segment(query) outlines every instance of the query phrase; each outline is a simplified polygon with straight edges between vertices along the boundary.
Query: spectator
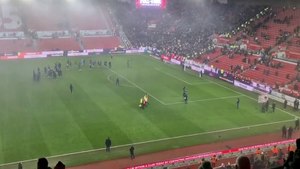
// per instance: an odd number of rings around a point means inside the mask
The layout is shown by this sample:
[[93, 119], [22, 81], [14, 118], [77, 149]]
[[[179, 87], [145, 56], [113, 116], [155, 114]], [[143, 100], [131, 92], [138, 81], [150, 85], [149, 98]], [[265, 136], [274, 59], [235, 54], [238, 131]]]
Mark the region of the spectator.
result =
[[236, 163], [236, 169], [251, 169], [251, 166], [249, 158], [246, 156], [241, 156], [237, 158]]
[[23, 169], [22, 163], [20, 163], [22, 162], [18, 163], [18, 169]]
[[204, 161], [200, 167], [199, 169], [213, 169], [210, 162], [208, 161]]
[[[205, 53], [214, 52], [214, 43], [211, 37], [214, 33], [223, 33], [231, 31], [233, 27], [239, 26], [254, 16], [262, 10], [265, 9], [265, 6], [258, 6], [228, 5], [222, 5], [218, 3], [196, 3], [193, 1], [186, 1], [183, 4], [181, 0], [174, 0], [169, 3], [167, 10], [160, 10], [149, 12], [145, 10], [137, 10], [132, 8], [128, 2], [114, 4], [115, 13], [122, 27], [133, 46], [137, 48], [142, 46], [146, 47], [155, 48], [159, 50], [161, 54], [175, 54], [176, 56], [195, 57]], [[155, 27], [150, 28], [149, 25], [155, 25]], [[232, 11], [229, 14], [228, 11]]]
[[294, 152], [293, 151], [289, 151], [288, 153], [288, 157], [287, 158], [284, 162], [283, 168], [284, 167], [286, 169], [291, 169], [291, 165], [293, 161], [294, 156]]
[[213, 168], [216, 167], [217, 159], [216, 155], [214, 155], [212, 156], [210, 161]]
[[45, 158], [39, 158], [38, 161], [37, 165], [37, 169], [50, 169], [52, 168], [48, 167], [48, 160]]
[[54, 168], [55, 169], [65, 169], [65, 165], [60, 161], [59, 161]]
[[293, 160], [291, 164], [291, 167], [294, 169], [299, 169], [300, 167], [300, 139], [299, 137], [296, 141], [296, 149], [294, 155]]
[[273, 149], [272, 147], [272, 152], [273, 156], [277, 156], [278, 154], [278, 149], [276, 145], [274, 145]]

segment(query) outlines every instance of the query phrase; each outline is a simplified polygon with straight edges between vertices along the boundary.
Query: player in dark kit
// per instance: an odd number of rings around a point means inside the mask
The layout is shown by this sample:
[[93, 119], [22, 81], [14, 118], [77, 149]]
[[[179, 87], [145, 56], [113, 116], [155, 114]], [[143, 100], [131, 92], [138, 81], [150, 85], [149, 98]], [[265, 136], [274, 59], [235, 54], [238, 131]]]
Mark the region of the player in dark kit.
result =
[[288, 108], [287, 107], [287, 100], [285, 98], [284, 103], [284, 109]]
[[116, 86], [120, 86], [119, 78], [117, 78], [116, 81]]
[[286, 138], [287, 136], [287, 129], [285, 125], [282, 127], [282, 138]]
[[276, 105], [274, 101], [272, 104], [272, 112], [275, 112], [275, 109]]
[[185, 103], [186, 104], [187, 104], [188, 98], [188, 92], [185, 86], [183, 88], [183, 99]]
[[71, 94], [73, 91], [73, 85], [71, 83], [69, 87], [70, 89]]
[[183, 93], [183, 98], [186, 105], [188, 101], [188, 94], [187, 93]]
[[297, 118], [295, 122], [295, 130], [299, 130], [299, 119]]
[[240, 99], [238, 97], [236, 104], [237, 105], [237, 109], [239, 109], [240, 101]]
[[183, 89], [183, 93], [186, 93], [187, 91], [186, 87], [184, 85]]

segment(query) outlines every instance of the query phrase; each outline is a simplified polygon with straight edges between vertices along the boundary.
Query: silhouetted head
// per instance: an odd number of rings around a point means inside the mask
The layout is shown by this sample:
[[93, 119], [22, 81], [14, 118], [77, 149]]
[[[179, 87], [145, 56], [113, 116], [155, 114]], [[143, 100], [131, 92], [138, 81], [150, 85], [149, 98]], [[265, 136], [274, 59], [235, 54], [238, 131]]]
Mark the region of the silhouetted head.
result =
[[251, 166], [249, 158], [246, 156], [241, 156], [237, 158], [236, 163], [236, 169], [251, 169]]
[[213, 169], [210, 162], [208, 161], [204, 161], [201, 166], [200, 169]]
[[299, 137], [296, 141], [297, 150], [298, 149], [300, 149], [300, 139]]
[[38, 161], [37, 165], [37, 169], [47, 169], [48, 167], [48, 160], [45, 158], [39, 158]]

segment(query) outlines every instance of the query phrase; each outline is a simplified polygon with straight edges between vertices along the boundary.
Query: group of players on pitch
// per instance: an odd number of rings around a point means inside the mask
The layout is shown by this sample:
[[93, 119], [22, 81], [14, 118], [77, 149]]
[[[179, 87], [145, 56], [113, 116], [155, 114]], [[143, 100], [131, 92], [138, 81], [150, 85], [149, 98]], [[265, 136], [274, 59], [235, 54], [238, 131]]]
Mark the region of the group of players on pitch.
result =
[[149, 104], [148, 100], [149, 102], [149, 95], [147, 94], [145, 94], [144, 97], [143, 96], [140, 100], [139, 107], [143, 109]]

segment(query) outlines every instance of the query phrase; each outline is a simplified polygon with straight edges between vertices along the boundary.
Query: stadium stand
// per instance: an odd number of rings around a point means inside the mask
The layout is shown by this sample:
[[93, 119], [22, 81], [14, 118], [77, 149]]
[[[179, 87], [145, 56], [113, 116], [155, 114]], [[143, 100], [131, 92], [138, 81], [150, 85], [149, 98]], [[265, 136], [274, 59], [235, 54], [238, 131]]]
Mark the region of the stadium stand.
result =
[[12, 53], [12, 52], [16, 53], [22, 51], [32, 52], [36, 50], [34, 49], [33, 44], [33, 40], [29, 39], [0, 39], [0, 52], [3, 53]]
[[84, 48], [87, 49], [104, 49], [115, 48], [119, 46], [119, 41], [118, 37], [83, 37], [81, 38]]
[[[197, 154], [176, 159], [171, 159], [167, 161], [153, 163], [151, 164], [145, 164], [138, 166], [130, 167], [126, 169], [141, 168], [153, 168], [180, 169], [198, 169], [204, 161], [211, 161], [215, 157], [217, 158], [216, 167], [213, 169], [234, 169], [236, 168], [235, 164], [236, 160], [239, 156], [247, 156], [250, 160], [253, 169], [268, 169], [275, 168], [283, 166], [286, 159], [290, 151], [297, 152], [297, 144], [294, 144], [300, 140], [298, 141], [294, 140], [288, 140], [279, 142], [269, 143], [261, 145], [256, 145], [248, 147], [237, 148], [237, 149], [211, 152], [201, 154]], [[274, 149], [277, 149], [276, 154], [274, 154]]]
[[219, 57], [211, 62], [210, 61], [210, 65], [211, 65], [230, 72], [235, 72], [235, 73], [239, 72], [243, 72], [244, 70], [249, 69], [250, 65], [242, 61], [244, 57], [245, 56], [239, 55], [231, 56], [225, 55], [221, 55], [223, 56]]
[[17, 7], [12, 4], [8, 5], [2, 5], [2, 19], [4, 22], [0, 28], [0, 38], [1, 48], [0, 46], [1, 53], [16, 52], [50, 51], [57, 50], [77, 50], [101, 48], [114, 48], [120, 46], [120, 39], [113, 34], [113, 25], [108, 23], [106, 17], [109, 17], [99, 4], [87, 11], [82, 12], [81, 6], [63, 5], [63, 1], [61, 5], [49, 2], [48, 3], [42, 2], [39, 4], [33, 5], [25, 3], [20, 4], [22, 8]]
[[59, 50], [81, 50], [79, 43], [73, 38], [56, 38], [52, 39], [41, 39], [37, 40], [37, 44], [39, 51], [43, 51], [52, 50], [50, 51]]
[[[295, 80], [297, 72], [295, 70], [295, 65], [287, 63], [278, 62], [276, 62], [281, 64], [280, 68], [270, 67], [272, 66], [259, 65], [254, 69], [252, 69], [245, 71], [246, 72], [242, 74], [245, 76], [247, 76], [258, 81], [267, 83], [275, 87], [278, 84], [277, 89], [280, 85], [282, 88], [285, 84], [290, 83], [294, 80]], [[275, 62], [274, 65], [276, 64]]]
[[[146, 12], [137, 10], [130, 6], [125, 4], [119, 7], [115, 12], [129, 39], [134, 47], [145, 46], [156, 47], [164, 53], [172, 53], [187, 57], [196, 57], [205, 52], [204, 49], [209, 48], [212, 50], [212, 41], [209, 37], [215, 32], [223, 32], [229, 29], [229, 24], [238, 25], [243, 21], [238, 16], [249, 18], [254, 13], [264, 8], [263, 6], [256, 6], [254, 12], [251, 7], [239, 6], [224, 6], [216, 4], [211, 5], [207, 4], [210, 8], [205, 7], [200, 3], [183, 3], [177, 0], [165, 11]], [[219, 11], [216, 13], [211, 13], [212, 10]], [[249, 13], [241, 11], [251, 11]], [[230, 9], [231, 12], [227, 13]], [[158, 14], [161, 17], [157, 17]]]

